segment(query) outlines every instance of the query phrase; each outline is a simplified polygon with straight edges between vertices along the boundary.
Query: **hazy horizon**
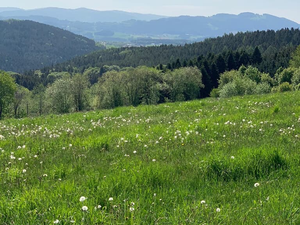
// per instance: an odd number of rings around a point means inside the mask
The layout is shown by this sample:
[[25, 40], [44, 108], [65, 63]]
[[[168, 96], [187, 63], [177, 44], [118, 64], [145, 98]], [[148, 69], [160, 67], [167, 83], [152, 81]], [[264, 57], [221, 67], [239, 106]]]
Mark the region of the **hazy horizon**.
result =
[[238, 14], [245, 12], [250, 12], [258, 14], [270, 14], [275, 16], [282, 17], [300, 23], [300, 15], [298, 11], [300, 4], [299, 0], [288, 0], [284, 1], [278, 0], [265, 0], [264, 2], [257, 0], [248, 1], [228, 0], [226, 2], [219, 0], [204, 0], [200, 1], [192, 0], [187, 0], [183, 2], [178, 0], [165, 0], [163, 3], [157, 0], [147, 1], [141, 1], [133, 0], [129, 2], [123, 2], [120, 0], [103, 1], [87, 0], [83, 2], [80, 0], [51, 0], [53, 1], [47, 0], [43, 1], [31, 0], [24, 1], [18, 0], [10, 0], [12, 1], [0, 3], [0, 7], [14, 7], [27, 10], [34, 9], [52, 7], [72, 9], [81, 8], [86, 8], [100, 11], [115, 10], [146, 14], [154, 14], [164, 16], [178, 16], [182, 15], [197, 16], [212, 16], [219, 13]]

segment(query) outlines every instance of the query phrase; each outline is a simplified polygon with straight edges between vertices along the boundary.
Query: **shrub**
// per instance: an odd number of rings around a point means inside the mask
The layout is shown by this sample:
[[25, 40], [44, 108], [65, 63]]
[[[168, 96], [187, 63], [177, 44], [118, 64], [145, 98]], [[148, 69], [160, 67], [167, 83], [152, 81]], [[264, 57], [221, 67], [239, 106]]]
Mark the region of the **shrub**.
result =
[[280, 84], [278, 88], [279, 92], [281, 92], [292, 91], [293, 89], [292, 85], [291, 85], [287, 82], [283, 82], [285, 83]]
[[212, 97], [216, 98], [220, 97], [220, 90], [216, 88], [214, 88], [210, 93], [210, 97]]
[[271, 92], [271, 87], [269, 83], [264, 82], [259, 84], [258, 84], [255, 89], [255, 94], [266, 94]]

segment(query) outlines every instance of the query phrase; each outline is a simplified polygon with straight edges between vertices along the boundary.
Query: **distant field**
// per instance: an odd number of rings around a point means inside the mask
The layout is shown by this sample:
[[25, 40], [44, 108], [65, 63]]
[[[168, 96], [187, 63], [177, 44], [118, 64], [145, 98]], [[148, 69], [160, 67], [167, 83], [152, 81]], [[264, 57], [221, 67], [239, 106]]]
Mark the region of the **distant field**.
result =
[[4, 120], [0, 122], [0, 224], [300, 224], [300, 194], [299, 190], [300, 172], [300, 92], [240, 97], [219, 100], [209, 99], [152, 106], [127, 107], [101, 111], [63, 115], [56, 115], [34, 118]]

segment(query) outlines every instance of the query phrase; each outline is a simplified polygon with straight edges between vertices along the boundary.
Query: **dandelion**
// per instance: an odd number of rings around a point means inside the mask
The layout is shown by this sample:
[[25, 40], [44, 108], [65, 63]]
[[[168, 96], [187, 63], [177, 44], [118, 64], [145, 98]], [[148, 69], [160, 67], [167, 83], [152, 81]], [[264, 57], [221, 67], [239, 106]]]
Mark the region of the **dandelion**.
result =
[[52, 223], [57, 224], [60, 222], [58, 219], [57, 219]]
[[103, 207], [100, 205], [98, 205], [97, 208], [100, 209]]
[[82, 211], [87, 211], [88, 209], [88, 207], [87, 206], [83, 206], [82, 209]]
[[152, 159], [153, 162], [157, 161], [155, 160], [157, 159]]
[[86, 199], [86, 197], [82, 196], [81, 196], [79, 200], [81, 202], [85, 201]]
[[231, 159], [235, 159], [235, 157], [233, 156], [231, 156]]
[[217, 207], [216, 212], [220, 212], [221, 210], [222, 209], [218, 208]]
[[43, 177], [47, 177], [48, 175], [47, 174], [43, 174]]
[[69, 144], [69, 147], [72, 147], [72, 144]]
[[204, 204], [207, 202], [204, 200], [203, 200], [199, 203]]
[[26, 173], [26, 169], [23, 169], [22, 172], [25, 173]]
[[134, 154], [138, 153], [136, 152], [138, 151], [133, 151]]
[[130, 207], [130, 212], [133, 212], [134, 211], [134, 207]]
[[109, 201], [113, 201], [113, 198], [111, 197], [110, 196]]
[[259, 183], [255, 183], [254, 186], [254, 187], [258, 187], [260, 184]]

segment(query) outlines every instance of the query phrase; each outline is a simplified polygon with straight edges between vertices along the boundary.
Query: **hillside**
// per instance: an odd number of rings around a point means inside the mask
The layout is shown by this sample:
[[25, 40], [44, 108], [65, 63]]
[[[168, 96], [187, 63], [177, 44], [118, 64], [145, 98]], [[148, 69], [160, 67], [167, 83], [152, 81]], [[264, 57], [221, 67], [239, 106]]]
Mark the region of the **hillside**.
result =
[[[85, 68], [90, 67], [100, 67], [104, 65], [116, 65], [122, 67], [138, 66], [142, 65], [151, 66], [156, 66], [160, 64], [167, 65], [168, 63], [173, 64], [178, 58], [181, 63], [196, 59], [200, 56], [207, 56], [211, 59], [214, 54], [222, 54], [223, 52], [227, 53], [231, 51], [243, 51], [252, 54], [253, 51], [257, 46], [265, 58], [274, 62], [279, 55], [278, 51], [282, 50], [288, 52], [294, 50], [296, 46], [300, 45], [300, 33], [299, 29], [283, 29], [275, 32], [271, 30], [263, 31], [249, 32], [225, 35], [221, 37], [207, 39], [204, 41], [191, 44], [187, 44], [183, 46], [178, 46], [166, 45], [151, 47], [142, 47], [110, 49], [103, 51], [94, 52], [83, 57], [78, 57], [67, 62], [56, 66], [56, 70], [62, 69], [65, 70], [69, 67]], [[289, 57], [289, 53], [285, 53], [285, 56], [288, 63]], [[241, 55], [238, 55], [236, 60], [240, 60]], [[287, 66], [285, 64], [281, 66]]]
[[243, 97], [219, 100], [215, 99], [150, 106], [128, 107], [100, 111], [14, 120], [5, 120], [0, 122], [0, 162], [2, 166], [0, 170], [0, 198], [1, 224], [57, 224], [82, 223], [83, 219], [86, 224], [153, 224], [157, 223], [172, 224], [283, 224], [300, 223], [299, 158], [300, 108], [294, 103], [300, 101], [299, 91], [290, 93]]
[[8, 18], [24, 17], [31, 16], [42, 16], [55, 18], [59, 20], [65, 20], [75, 22], [79, 21], [88, 23], [105, 22], [121, 22], [129, 20], [143, 20], [148, 21], [157, 19], [165, 17], [163, 16], [149, 14], [133, 13], [122, 11], [115, 10], [107, 11], [101, 11], [84, 8], [72, 9], [68, 9], [52, 7], [44, 8], [28, 10], [16, 9], [12, 8], [12, 9], [7, 8], [4, 10], [0, 10], [1, 13], [0, 16]]
[[66, 61], [72, 58], [100, 49], [100, 48], [96, 46], [94, 41], [89, 39], [55, 27], [31, 21], [25, 21], [9, 20], [7, 21], [0, 21], [0, 69], [9, 71], [22, 72], [22, 71], [36, 69]]
[[300, 28], [299, 24], [287, 19], [267, 14], [242, 13], [238, 15], [228, 14], [217, 14], [211, 17], [197, 16], [164, 17], [160, 16], [137, 14], [118, 11], [100, 11], [85, 9], [78, 9], [74, 10], [54, 8], [44, 8], [46, 9], [8, 11], [0, 12], [0, 19], [12, 19], [32, 20], [61, 28], [84, 36], [98, 41], [121, 42], [129, 43], [135, 46], [140, 46], [167, 44], [181, 44], [204, 40], [206, 38], [221, 36], [225, 34], [250, 31], [265, 30], [279, 30], [285, 28]]

